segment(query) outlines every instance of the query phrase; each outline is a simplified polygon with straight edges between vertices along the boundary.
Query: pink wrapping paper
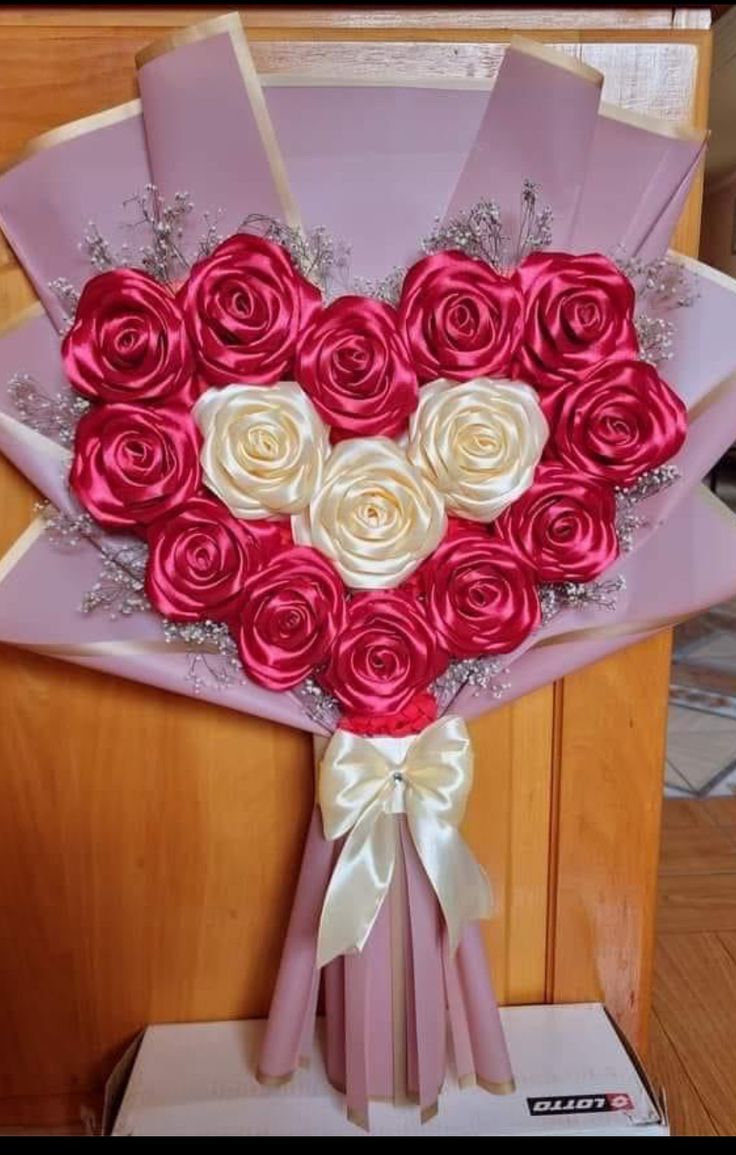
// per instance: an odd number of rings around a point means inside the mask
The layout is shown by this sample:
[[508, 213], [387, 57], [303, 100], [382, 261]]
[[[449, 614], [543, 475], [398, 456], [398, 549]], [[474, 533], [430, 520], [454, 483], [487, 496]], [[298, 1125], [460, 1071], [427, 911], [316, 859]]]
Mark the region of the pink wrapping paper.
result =
[[0, 226], [55, 324], [63, 324], [64, 311], [48, 284], [61, 276], [80, 287], [91, 274], [89, 262], [80, 250], [80, 241], [91, 220], [117, 249], [131, 242], [131, 215], [126, 213], [122, 201], [136, 193], [142, 193], [150, 178], [140, 103], [136, 101], [54, 130], [34, 142], [32, 154], [0, 176]]
[[145, 117], [145, 129], [153, 177], [163, 196], [170, 200], [178, 190], [190, 192], [198, 212], [221, 213], [219, 227], [224, 236], [234, 232], [247, 214], [255, 212], [297, 223], [298, 215], [265, 108], [261, 91], [238, 16], [226, 16], [202, 26], [202, 35], [190, 42], [191, 30], [185, 30], [178, 51], [156, 54], [156, 45], [140, 54], [138, 80]]
[[[306, 226], [324, 225], [334, 237], [348, 239], [351, 249], [350, 271], [355, 278], [381, 279], [395, 267], [406, 266], [418, 258], [420, 238], [430, 234], [438, 217], [444, 217], [488, 101], [488, 90], [325, 84], [283, 86], [277, 76], [266, 78], [265, 97], [286, 162], [292, 186]], [[320, 172], [331, 172], [331, 180], [320, 182]], [[314, 132], [304, 133], [304, 123], [314, 126]]]
[[449, 213], [466, 209], [483, 196], [491, 196], [500, 204], [513, 236], [518, 231], [521, 182], [527, 177], [539, 185], [554, 214], [554, 248], [569, 248], [597, 119], [602, 76], [590, 68], [571, 60], [564, 64], [548, 62], [546, 51], [537, 45], [528, 48], [512, 43], [504, 58], [475, 141], [452, 198]]
[[[592, 662], [680, 618], [696, 613], [736, 594], [736, 518], [703, 488], [692, 493], [636, 552], [621, 561], [612, 571], [625, 577], [627, 586], [611, 612], [593, 608], [564, 612], [536, 634], [533, 643], [509, 657], [508, 689], [500, 700], [471, 689], [464, 690], [451, 709], [469, 718], [507, 703], [538, 686]], [[138, 614], [112, 622], [103, 615], [82, 615], [79, 609], [82, 591], [91, 588], [98, 575], [99, 556], [94, 544], [84, 545], [62, 557], [45, 536], [39, 536], [0, 577], [0, 638], [9, 643], [182, 693], [194, 694], [187, 677], [189, 658], [165, 643], [156, 614]], [[228, 688], [202, 688], [199, 697], [320, 734], [326, 731], [306, 715], [292, 695], [273, 694], [247, 682]]]
[[704, 151], [705, 133], [669, 126], [648, 117], [631, 120], [617, 109], [605, 106], [598, 116], [573, 235], [573, 244], [577, 251], [594, 250], [652, 259], [664, 253], [681, 210], [683, 201]]
[[[412, 255], [435, 202], [435, 216], [482, 195], [498, 196], [510, 212], [525, 175], [537, 180], [556, 210], [554, 244], [572, 243], [614, 215], [611, 204], [597, 214], [595, 190], [610, 182], [611, 172], [599, 173], [606, 141], [618, 158], [626, 146], [634, 149], [625, 187], [638, 189], [636, 201], [621, 198], [617, 228], [635, 246], [649, 244], [669, 206], [680, 198], [701, 152], [698, 140], [660, 134], [598, 113], [599, 87], [595, 74], [570, 62], [559, 68], [522, 45], [508, 50], [493, 91], [402, 87], [273, 85], [261, 108], [236, 27], [227, 20], [212, 22], [175, 51], [144, 57], [139, 72], [150, 165], [143, 154], [141, 118], [135, 115], [48, 148], [0, 179], [0, 202], [11, 219], [24, 219], [27, 228], [21, 248], [37, 266], [71, 278], [79, 258], [71, 243], [73, 216], [105, 222], [117, 212], [106, 169], [98, 179], [91, 167], [92, 153], [107, 160], [121, 148], [127, 174], [153, 175], [166, 196], [189, 184], [200, 207], [225, 209], [224, 231], [249, 211], [279, 214], [287, 185], [263, 110], [275, 117], [279, 144], [308, 225], [320, 223], [348, 236], [361, 274], [378, 276], [397, 263], [396, 253]], [[666, 374], [694, 412], [691, 436], [679, 459], [684, 480], [645, 505], [649, 525], [637, 536], [638, 551], [615, 569], [636, 585], [641, 547], [698, 482], [732, 437], [736, 406], [727, 378], [736, 360], [715, 336], [736, 325], [736, 296], [725, 279], [712, 276], [693, 264], [700, 298], [692, 308], [676, 311], [677, 344]], [[64, 484], [64, 454], [50, 442], [22, 435], [4, 383], [15, 370], [30, 372], [49, 397], [64, 389], [54, 328], [40, 316], [0, 340], [0, 446], [53, 502], [74, 509]], [[190, 694], [186, 656], [162, 648], [157, 618], [141, 616], [148, 652], [80, 654], [66, 650], [67, 657]], [[82, 164], [87, 179], [70, 200], [74, 212], [60, 215], [64, 244], [49, 264], [42, 203], [29, 194], [31, 166], [39, 159], [73, 183], [69, 164]], [[214, 693], [217, 701], [320, 732], [294, 699], [246, 685]], [[601, 624], [601, 610], [563, 615], [508, 659], [510, 664], [549, 666], [540, 643], [581, 623]], [[45, 645], [43, 614], [27, 624], [32, 634], [19, 633], [22, 612], [2, 613], [15, 597], [7, 582], [0, 586], [0, 635], [24, 644]], [[135, 641], [126, 623], [87, 618], [95, 644]], [[73, 640], [80, 618], [77, 607], [83, 584], [59, 597], [65, 645]], [[595, 659], [600, 649], [593, 644], [568, 651], [576, 665]], [[636, 611], [630, 591], [618, 597], [617, 621]], [[530, 139], [512, 130], [516, 122], [532, 120]], [[88, 547], [88, 586], [93, 584], [94, 547]], [[384, 176], [378, 191], [370, 170]], [[708, 595], [699, 587], [697, 608]]]

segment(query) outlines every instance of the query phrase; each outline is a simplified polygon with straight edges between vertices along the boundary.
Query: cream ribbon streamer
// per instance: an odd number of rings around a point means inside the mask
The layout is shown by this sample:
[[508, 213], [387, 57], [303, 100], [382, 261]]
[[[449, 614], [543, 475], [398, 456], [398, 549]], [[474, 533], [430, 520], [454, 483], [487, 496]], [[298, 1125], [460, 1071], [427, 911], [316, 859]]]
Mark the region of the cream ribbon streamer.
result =
[[321, 967], [339, 955], [363, 948], [388, 892], [397, 859], [399, 830], [397, 815], [406, 814], [409, 831], [421, 861], [435, 891], [448, 928], [451, 951], [457, 946], [466, 923], [490, 916], [491, 896], [487, 877], [458, 832], [472, 783], [473, 751], [464, 719], [449, 714], [432, 724], [420, 734], [406, 738], [365, 738], [339, 729], [330, 740], [320, 765], [318, 792], [325, 836], [330, 842], [347, 834], [325, 895], [318, 936], [317, 965]]

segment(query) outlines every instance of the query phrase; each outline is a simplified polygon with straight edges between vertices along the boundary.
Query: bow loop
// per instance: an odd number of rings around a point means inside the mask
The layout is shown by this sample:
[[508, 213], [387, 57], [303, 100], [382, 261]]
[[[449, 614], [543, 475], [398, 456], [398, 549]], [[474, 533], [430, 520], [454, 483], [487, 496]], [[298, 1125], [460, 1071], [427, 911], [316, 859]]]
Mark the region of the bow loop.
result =
[[363, 947], [374, 924], [393, 877], [398, 844], [396, 816], [405, 811], [411, 837], [438, 898], [448, 927], [451, 948], [456, 947], [466, 922], [490, 914], [490, 893], [487, 878], [468, 850], [457, 829], [463, 817], [472, 779], [472, 745], [463, 719], [448, 715], [429, 726], [419, 735], [406, 738], [377, 737], [370, 739], [338, 730], [327, 747], [320, 766], [318, 793], [325, 835], [329, 841], [347, 835], [330, 880], [321, 915], [318, 944], [318, 966], [322, 966], [341, 953]]

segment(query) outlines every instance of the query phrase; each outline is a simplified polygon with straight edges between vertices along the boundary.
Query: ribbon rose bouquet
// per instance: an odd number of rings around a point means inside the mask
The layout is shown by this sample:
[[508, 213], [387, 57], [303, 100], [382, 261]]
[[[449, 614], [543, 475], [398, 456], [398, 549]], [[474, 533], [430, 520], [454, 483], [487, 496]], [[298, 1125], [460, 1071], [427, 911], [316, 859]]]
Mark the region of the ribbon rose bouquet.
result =
[[[601, 107], [599, 73], [523, 41], [509, 47], [492, 91], [370, 87], [260, 87], [237, 17], [196, 27], [138, 57], [141, 100], [48, 134], [0, 178], [0, 222], [42, 300], [0, 342], [0, 445], [50, 503], [0, 566], [0, 635], [7, 641], [305, 729], [321, 737], [315, 807], [258, 1070], [262, 1081], [287, 1080], [310, 1050], [321, 986], [325, 1010], [327, 1075], [346, 1095], [350, 1116], [365, 1124], [369, 1100], [408, 1092], [430, 1118], [445, 1077], [449, 1039], [459, 1082], [505, 1091], [514, 1084], [476, 922], [492, 913], [491, 886], [459, 833], [474, 770], [466, 720], [730, 595], [736, 587], [736, 531], [728, 515], [698, 484], [736, 433], [736, 296], [728, 279], [666, 250], [702, 152], [703, 139]], [[396, 151], [392, 141], [426, 139], [429, 125], [436, 145]]]

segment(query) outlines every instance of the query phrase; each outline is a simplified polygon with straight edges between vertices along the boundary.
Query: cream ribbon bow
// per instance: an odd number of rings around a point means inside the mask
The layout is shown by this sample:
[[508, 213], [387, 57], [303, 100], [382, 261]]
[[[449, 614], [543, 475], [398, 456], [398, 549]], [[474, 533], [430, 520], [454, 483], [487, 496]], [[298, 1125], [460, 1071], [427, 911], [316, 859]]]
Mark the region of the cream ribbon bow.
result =
[[445, 716], [411, 738], [365, 738], [339, 729], [330, 740], [320, 765], [318, 792], [325, 837], [331, 841], [347, 835], [330, 880], [322, 909], [318, 938], [317, 965], [321, 967], [342, 953], [363, 949], [388, 891], [395, 866], [399, 834], [397, 816], [405, 812], [409, 830], [420, 859], [436, 893], [448, 928], [451, 950], [457, 946], [466, 923], [490, 915], [491, 901], [489, 881], [458, 832], [472, 783], [473, 751], [465, 722], [458, 716]]

